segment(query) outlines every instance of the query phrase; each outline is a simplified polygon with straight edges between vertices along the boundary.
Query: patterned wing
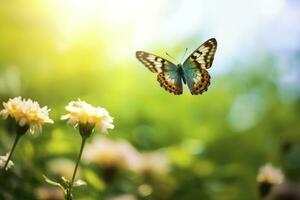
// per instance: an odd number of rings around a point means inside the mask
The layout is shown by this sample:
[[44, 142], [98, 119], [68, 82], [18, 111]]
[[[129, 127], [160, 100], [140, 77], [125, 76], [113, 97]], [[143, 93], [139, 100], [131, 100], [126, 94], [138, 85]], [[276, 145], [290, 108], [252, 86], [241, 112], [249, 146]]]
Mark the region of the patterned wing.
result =
[[136, 54], [137, 59], [143, 63], [150, 71], [154, 73], [158, 73], [157, 78], [158, 82], [159, 82], [161, 87], [162, 87], [166, 90], [176, 95], [178, 95], [182, 94], [182, 87], [181, 76], [179, 72], [179, 68], [175, 65], [169, 61], [165, 59], [149, 53], [141, 51], [137, 51]]
[[210, 76], [207, 70], [205, 69], [209, 69], [212, 65], [217, 46], [217, 42], [215, 38], [213, 38], [208, 40], [204, 43], [191, 54], [183, 64], [183, 70], [186, 81], [191, 93], [191, 94], [196, 95], [201, 94], [205, 91], [207, 91], [208, 87], [210, 84]]

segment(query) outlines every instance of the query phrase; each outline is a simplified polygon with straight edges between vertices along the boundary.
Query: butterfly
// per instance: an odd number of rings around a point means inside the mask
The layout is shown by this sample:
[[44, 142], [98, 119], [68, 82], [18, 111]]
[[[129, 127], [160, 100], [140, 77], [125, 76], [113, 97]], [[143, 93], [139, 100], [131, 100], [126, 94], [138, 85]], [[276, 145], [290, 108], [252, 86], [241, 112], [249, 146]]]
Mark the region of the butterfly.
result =
[[217, 41], [215, 38], [211, 38], [201, 45], [181, 64], [176, 65], [166, 59], [160, 57], [153, 54], [142, 51], [137, 51], [136, 54], [137, 59], [141, 62], [152, 72], [158, 74], [157, 79], [161, 87], [173, 94], [177, 95], [181, 95], [183, 92], [182, 83], [187, 84], [190, 91], [192, 95], [202, 94], [205, 90], [206, 92], [210, 83], [210, 76], [207, 70], [211, 67], [213, 62], [215, 53], [217, 48]]

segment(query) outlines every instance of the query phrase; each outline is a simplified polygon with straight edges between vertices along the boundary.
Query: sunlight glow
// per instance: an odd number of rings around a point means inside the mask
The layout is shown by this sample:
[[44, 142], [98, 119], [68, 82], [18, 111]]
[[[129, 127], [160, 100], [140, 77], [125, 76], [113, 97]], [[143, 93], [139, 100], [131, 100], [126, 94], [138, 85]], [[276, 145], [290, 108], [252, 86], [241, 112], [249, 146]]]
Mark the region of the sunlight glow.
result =
[[133, 55], [136, 50], [142, 49], [150, 51], [153, 47], [168, 51], [185, 41], [194, 37], [197, 42], [188, 48], [197, 48], [200, 42], [207, 38], [214, 37], [218, 39], [220, 51], [215, 61], [216, 64], [221, 63], [223, 67], [227, 69], [226, 65], [231, 63], [237, 57], [245, 51], [245, 45], [249, 45], [261, 27], [265, 25], [271, 17], [277, 15], [281, 11], [285, 4], [284, 0], [257, 0], [242, 2], [238, 0], [221, 1], [215, 0], [210, 1], [198, 0], [179, 0], [176, 5], [170, 0], [154, 0], [150, 1], [134, 0], [121, 1], [117, 0], [48, 0], [46, 4], [49, 8], [58, 30], [59, 40], [63, 41], [59, 46], [60, 48], [66, 46], [65, 42], [83, 40], [83, 35], [85, 36], [92, 32], [104, 41], [107, 47], [105, 52], [110, 55], [114, 55], [123, 60]]
[[[119, 60], [121, 62], [125, 59], [132, 56], [135, 51], [143, 46], [147, 43], [153, 43], [153, 35], [157, 32], [156, 28], [159, 24], [161, 10], [165, 7], [163, 3], [165, 1], [155, 0], [147, 3], [137, 0], [117, 1], [119, 0], [67, 0], [63, 1], [59, 0], [49, 0], [46, 5], [50, 11], [53, 20], [58, 30], [58, 51], [64, 52], [70, 44], [77, 43], [80, 41], [86, 42], [88, 38], [84, 37], [90, 33], [101, 38], [106, 45], [106, 49], [105, 54], [114, 55], [114, 61]], [[155, 9], [149, 9], [149, 5], [155, 7]], [[121, 59], [115, 59], [116, 56]]]

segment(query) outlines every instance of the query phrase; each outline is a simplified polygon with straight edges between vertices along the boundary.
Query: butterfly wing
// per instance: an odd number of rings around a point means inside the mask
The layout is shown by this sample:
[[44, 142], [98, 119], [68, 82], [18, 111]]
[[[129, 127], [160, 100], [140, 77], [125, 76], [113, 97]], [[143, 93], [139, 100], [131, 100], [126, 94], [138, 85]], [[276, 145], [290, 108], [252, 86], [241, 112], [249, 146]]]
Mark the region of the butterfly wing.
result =
[[208, 87], [210, 84], [210, 76], [207, 70], [205, 69], [209, 69], [212, 65], [217, 46], [217, 42], [215, 38], [211, 38], [204, 43], [191, 54], [186, 60], [183, 64], [183, 70], [185, 79], [190, 90], [191, 94], [196, 95], [201, 94], [205, 91], [207, 91]]
[[153, 54], [142, 51], [137, 51], [136, 54], [137, 59], [143, 63], [150, 71], [154, 73], [158, 73], [157, 78], [158, 82], [159, 82], [161, 87], [162, 87], [166, 90], [176, 95], [178, 95], [182, 94], [182, 87], [181, 76], [179, 72], [179, 68], [175, 65], [169, 61]]

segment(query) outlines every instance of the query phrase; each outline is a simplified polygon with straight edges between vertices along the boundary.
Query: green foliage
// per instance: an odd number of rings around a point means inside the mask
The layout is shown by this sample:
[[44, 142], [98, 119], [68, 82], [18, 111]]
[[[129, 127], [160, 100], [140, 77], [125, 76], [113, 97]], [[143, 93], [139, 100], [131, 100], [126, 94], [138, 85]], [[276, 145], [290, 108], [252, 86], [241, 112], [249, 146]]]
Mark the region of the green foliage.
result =
[[[42, 106], [47, 105], [51, 109], [50, 116], [55, 121], [54, 125], [46, 125], [40, 135], [25, 135], [16, 148], [13, 159], [15, 166], [0, 178], [0, 199], [38, 199], [40, 188], [50, 191], [55, 187], [59, 187], [65, 195], [69, 181], [64, 178], [60, 179], [63, 173], [48, 166], [51, 161], [62, 158], [75, 162], [80, 146], [80, 135], [60, 120], [60, 116], [66, 113], [64, 107], [70, 101], [79, 98], [92, 104], [102, 106], [107, 109], [114, 118], [115, 128], [106, 137], [113, 139], [124, 138], [140, 151], [144, 152], [160, 150], [167, 155], [171, 167], [168, 173], [158, 176], [146, 176], [123, 169], [117, 169], [109, 182], [105, 180], [106, 168], [98, 164], [84, 162], [80, 165], [81, 179], [87, 182], [88, 186], [76, 188], [74, 194], [75, 200], [101, 199], [124, 194], [131, 194], [142, 200], [193, 200], [197, 199], [216, 200], [258, 200], [256, 176], [259, 167], [267, 162], [271, 162], [283, 168], [288, 178], [300, 180], [299, 119], [300, 107], [299, 94], [289, 97], [282, 92], [279, 80], [281, 74], [276, 66], [277, 61], [270, 52], [258, 57], [254, 57], [245, 64], [237, 63], [232, 65], [227, 72], [216, 73], [214, 65], [210, 71], [212, 78], [211, 85], [206, 93], [200, 96], [191, 96], [187, 89], [182, 96], [175, 96], [164, 91], [156, 81], [156, 77], [136, 61], [133, 50], [131, 57], [126, 58], [110, 57], [106, 50], [114, 41], [111, 35], [103, 33], [102, 29], [93, 29], [70, 40], [60, 35], [55, 19], [46, 9], [36, 9], [41, 6], [37, 2], [30, 5], [8, 1], [0, 6], [0, 102], [18, 95], [38, 101]], [[10, 148], [14, 138], [14, 129], [10, 121], [0, 120], [0, 151], [3, 156]], [[184, 44], [178, 43], [177, 50], [194, 44], [195, 39], [191, 38]], [[42, 173], [62, 182], [55, 182], [44, 176], [47, 183], [41, 178]], [[65, 166], [61, 168], [72, 173], [74, 168]], [[84, 182], [76, 181], [74, 186], [80, 186]], [[91, 143], [97, 132], [86, 142]], [[21, 11], [28, 9], [24, 18]], [[195, 37], [199, 42], [198, 33], [194, 33]], [[222, 49], [218, 49], [216, 53], [222, 53]]]
[[[49, 178], [44, 175], [43, 176], [43, 177], [47, 183], [48, 183], [53, 186], [59, 187], [62, 191], [66, 200], [72, 200], [72, 193], [70, 196], [71, 199], [68, 199], [68, 194], [71, 187], [71, 181], [64, 177], [61, 177], [61, 180], [62, 184], [49, 179]], [[87, 183], [80, 179], [77, 179], [73, 184], [73, 188], [74, 188], [86, 185], [86, 184]]]

